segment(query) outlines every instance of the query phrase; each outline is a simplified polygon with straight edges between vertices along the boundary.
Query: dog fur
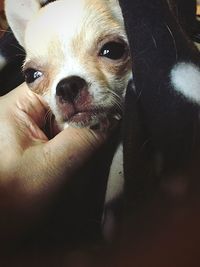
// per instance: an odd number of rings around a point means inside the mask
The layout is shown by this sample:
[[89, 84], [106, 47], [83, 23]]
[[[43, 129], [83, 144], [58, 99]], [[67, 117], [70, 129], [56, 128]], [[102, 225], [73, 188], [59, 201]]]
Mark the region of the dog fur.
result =
[[[121, 112], [125, 90], [131, 77], [131, 71], [130, 58], [128, 54], [128, 47], [124, 57], [118, 60], [111, 60], [99, 55], [102, 46], [108, 42], [124, 42], [128, 46], [124, 28], [123, 20], [119, 6], [116, 0], [108, 1], [97, 0], [93, 1], [85, 0], [76, 0], [72, 2], [64, 0], [54, 1], [42, 7], [40, 2], [36, 0], [25, 1], [21, 0], [14, 3], [10, 0], [6, 0], [5, 5], [8, 21], [18, 41], [25, 48], [26, 56], [23, 68], [26, 78], [26, 71], [32, 69], [36, 71], [40, 77], [33, 82], [28, 84], [33, 91], [43, 96], [55, 116], [61, 130], [70, 124], [74, 126], [93, 126], [106, 119], [108, 115], [115, 118], [121, 116]], [[86, 82], [85, 87], [79, 95], [77, 100], [72, 103], [66, 99], [56, 96], [56, 88], [60, 81], [71, 76], [79, 77]], [[51, 19], [56, 16], [55, 20]]]

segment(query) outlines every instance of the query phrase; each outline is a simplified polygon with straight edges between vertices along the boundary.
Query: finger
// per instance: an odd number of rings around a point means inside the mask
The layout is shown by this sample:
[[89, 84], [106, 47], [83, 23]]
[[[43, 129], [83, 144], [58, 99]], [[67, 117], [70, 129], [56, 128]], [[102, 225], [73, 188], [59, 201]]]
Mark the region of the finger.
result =
[[98, 149], [105, 141], [106, 137], [103, 134], [86, 129], [67, 128], [50, 141], [28, 149], [24, 153], [20, 170], [25, 178], [26, 184], [24, 188], [26, 188], [26, 192], [30, 192], [29, 196], [35, 194], [43, 195], [47, 193], [49, 195], [65, 182], [73, 176], [80, 168]]
[[[56, 163], [58, 171], [64, 172], [67, 170], [68, 172], [72, 172], [80, 167], [83, 163], [87, 161], [90, 156], [105, 142], [106, 137], [105, 133], [102, 133], [97, 131], [95, 132], [89, 129], [85, 128], [80, 129], [74, 128], [69, 127], [60, 133], [47, 143], [44, 146], [44, 150], [46, 154], [48, 161]], [[65, 168], [62, 166], [66, 166]]]
[[46, 107], [39, 96], [35, 94], [27, 88], [26, 84], [24, 83], [6, 95], [1, 98], [1, 106], [4, 106], [1, 110], [1, 121], [5, 120], [8, 125], [8, 122], [15, 133], [12, 138], [17, 139], [19, 144], [21, 144], [24, 148], [30, 145], [34, 142], [38, 140], [46, 141], [48, 140], [46, 136], [43, 132], [45, 122], [46, 114]]
[[31, 91], [26, 85], [27, 84], [23, 84], [17, 88], [15, 92], [15, 93], [17, 96], [15, 101], [17, 109], [15, 109], [15, 114], [17, 114], [17, 110], [19, 112], [18, 114], [24, 113], [31, 117], [39, 127], [43, 127], [45, 122], [45, 116], [47, 111], [47, 107], [45, 103], [40, 96]]
[[3, 107], [0, 112], [4, 112], [7, 116], [15, 118], [20, 115], [25, 114], [32, 118], [36, 123], [39, 127], [43, 126], [45, 118], [45, 115], [47, 111], [48, 107], [47, 105], [42, 98], [42, 97], [36, 94], [29, 89], [25, 83], [23, 83], [15, 89], [10, 92], [7, 94], [1, 97], [1, 107]]

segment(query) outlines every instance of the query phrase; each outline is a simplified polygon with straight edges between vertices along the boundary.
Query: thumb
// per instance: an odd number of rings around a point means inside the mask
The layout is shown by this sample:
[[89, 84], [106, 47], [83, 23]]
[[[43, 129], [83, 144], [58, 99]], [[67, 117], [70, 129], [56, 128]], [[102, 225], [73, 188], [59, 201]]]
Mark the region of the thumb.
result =
[[48, 142], [44, 144], [44, 150], [49, 163], [52, 163], [61, 175], [67, 171], [69, 173], [73, 172], [79, 168], [83, 164], [87, 161], [89, 157], [91, 157], [94, 152], [105, 142], [106, 138], [106, 134], [98, 131], [93, 131], [87, 128], [72, 128], [70, 127], [61, 132]]
[[[31, 147], [24, 152], [22, 161], [23, 165], [23, 174], [26, 178], [27, 184], [26, 183], [27, 192], [32, 192], [28, 195], [39, 194], [44, 196], [45, 194], [49, 195], [55, 191], [65, 182], [73, 177], [76, 173], [76, 171], [80, 169], [98, 149], [106, 140], [106, 134], [99, 132], [95, 132], [86, 128], [73, 128], [69, 127], [54, 137], [54, 138], [47, 142]], [[31, 177], [31, 179], [27, 179], [27, 177]], [[31, 169], [30, 166], [30, 161], [31, 163]]]
[[15, 107], [14, 112], [19, 111], [21, 114], [22, 112], [25, 114], [35, 122], [39, 127], [43, 127], [44, 125], [44, 121], [45, 115], [47, 112], [48, 108], [46, 104], [43, 100], [42, 97], [36, 94], [29, 89], [25, 83], [21, 85], [12, 92], [9, 94], [13, 94], [14, 102], [15, 100], [17, 109]]

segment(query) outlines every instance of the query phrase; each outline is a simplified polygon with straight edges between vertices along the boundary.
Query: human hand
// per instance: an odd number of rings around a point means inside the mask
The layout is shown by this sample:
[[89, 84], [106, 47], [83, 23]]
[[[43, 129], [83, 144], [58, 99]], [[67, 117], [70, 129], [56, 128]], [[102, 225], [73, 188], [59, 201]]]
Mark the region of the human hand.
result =
[[68, 128], [58, 134], [53, 139], [49, 140], [42, 130], [44, 126], [47, 109], [46, 105], [40, 97], [31, 91], [23, 84], [8, 94], [0, 98], [0, 215], [0, 238], [2, 235], [14, 235], [16, 232], [37, 220], [56, 192], [68, 180], [72, 179], [78, 169], [83, 165], [105, 140], [105, 134], [96, 132], [86, 129]]

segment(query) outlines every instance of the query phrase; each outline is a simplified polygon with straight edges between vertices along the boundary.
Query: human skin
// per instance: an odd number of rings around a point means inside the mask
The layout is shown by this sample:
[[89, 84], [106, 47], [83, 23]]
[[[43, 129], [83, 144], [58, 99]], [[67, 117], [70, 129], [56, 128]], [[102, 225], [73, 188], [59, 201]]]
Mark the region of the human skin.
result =
[[106, 134], [86, 129], [68, 128], [58, 134], [50, 140], [41, 129], [44, 127], [45, 117], [48, 108], [41, 98], [28, 89], [26, 85], [24, 84], [4, 96], [0, 97], [0, 197], [0, 238], [6, 237], [10, 237], [14, 238], [15, 234], [19, 235], [20, 231], [24, 231], [31, 224], [39, 219], [51, 201], [54, 195], [66, 182], [71, 180], [75, 175], [77, 170], [81, 168], [98, 149], [106, 139]]

